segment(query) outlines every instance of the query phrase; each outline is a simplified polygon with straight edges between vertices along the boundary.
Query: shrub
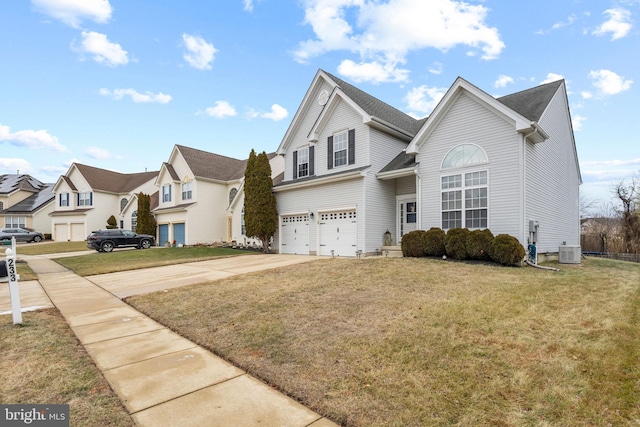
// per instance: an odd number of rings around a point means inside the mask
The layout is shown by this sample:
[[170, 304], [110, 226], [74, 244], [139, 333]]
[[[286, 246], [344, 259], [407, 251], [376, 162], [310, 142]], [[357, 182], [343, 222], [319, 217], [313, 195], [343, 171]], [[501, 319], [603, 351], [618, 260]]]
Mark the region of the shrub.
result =
[[422, 230], [414, 230], [402, 236], [401, 245], [403, 256], [408, 257], [421, 257], [425, 256], [423, 248], [423, 242], [426, 231]]
[[465, 228], [453, 228], [448, 230], [444, 239], [446, 255], [458, 260], [465, 260], [468, 256], [466, 245], [467, 237], [471, 231]]
[[482, 230], [474, 230], [469, 233], [466, 244], [469, 258], [477, 260], [483, 260], [487, 261], [491, 259], [490, 252], [494, 237], [489, 229]]
[[117, 221], [113, 214], [108, 218], [106, 228], [109, 229], [114, 229], [118, 228]]
[[423, 250], [426, 256], [430, 256], [441, 257], [446, 254], [445, 243], [444, 243], [446, 234], [441, 228], [433, 227], [426, 231], [423, 240]]
[[496, 236], [491, 246], [490, 257], [495, 262], [504, 265], [515, 265], [519, 266], [525, 255], [525, 249], [515, 237], [505, 234], [501, 234]]

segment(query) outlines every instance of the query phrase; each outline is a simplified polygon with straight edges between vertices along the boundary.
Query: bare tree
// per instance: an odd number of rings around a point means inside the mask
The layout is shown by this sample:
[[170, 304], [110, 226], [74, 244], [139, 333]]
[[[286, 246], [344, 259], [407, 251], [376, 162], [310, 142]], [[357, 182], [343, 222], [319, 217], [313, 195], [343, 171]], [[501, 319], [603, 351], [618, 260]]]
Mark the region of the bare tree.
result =
[[634, 175], [628, 184], [623, 180], [613, 186], [612, 190], [615, 196], [621, 203], [621, 207], [619, 214], [621, 219], [625, 252], [632, 253], [636, 253], [640, 252], [640, 213], [637, 208], [640, 204], [640, 178]]

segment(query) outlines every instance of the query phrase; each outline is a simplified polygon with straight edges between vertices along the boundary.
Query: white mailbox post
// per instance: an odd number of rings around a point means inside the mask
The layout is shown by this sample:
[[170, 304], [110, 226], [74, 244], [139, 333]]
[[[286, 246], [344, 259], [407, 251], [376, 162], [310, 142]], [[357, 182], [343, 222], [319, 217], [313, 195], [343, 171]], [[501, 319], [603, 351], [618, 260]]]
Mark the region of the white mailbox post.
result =
[[4, 278], [0, 278], [0, 281], [7, 281], [9, 285], [9, 289], [13, 320], [14, 324], [22, 324], [22, 318], [18, 285], [19, 275], [17, 274], [16, 261], [16, 249], [15, 238], [12, 237], [11, 248], [6, 249], [5, 254], [6, 274], [8, 275]]

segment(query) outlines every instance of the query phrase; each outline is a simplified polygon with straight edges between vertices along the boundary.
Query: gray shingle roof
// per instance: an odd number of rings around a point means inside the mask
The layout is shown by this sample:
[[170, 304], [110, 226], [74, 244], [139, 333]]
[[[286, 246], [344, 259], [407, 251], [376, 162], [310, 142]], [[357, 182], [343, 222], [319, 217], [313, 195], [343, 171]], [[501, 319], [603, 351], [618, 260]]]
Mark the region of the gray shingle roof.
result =
[[404, 151], [400, 153], [380, 171], [380, 173], [385, 172], [405, 169], [416, 165], [415, 159], [415, 155], [408, 154]]
[[159, 171], [125, 174], [76, 163], [75, 165], [93, 190], [115, 193], [128, 193], [144, 183], [157, 177]]
[[220, 155], [188, 147], [180, 145], [176, 145], [193, 173], [197, 177], [226, 181], [236, 180], [243, 177], [246, 166], [247, 160], [241, 160]]
[[53, 188], [54, 184], [44, 184], [43, 188], [38, 192], [17, 203], [0, 213], [5, 214], [29, 214], [34, 212], [46, 204], [53, 200], [55, 196], [53, 192]]
[[562, 84], [563, 80], [553, 82], [549, 83], [498, 98], [496, 99], [500, 102], [528, 119], [534, 121], [539, 121], [546, 108], [554, 95]]
[[344, 93], [364, 110], [367, 114], [380, 119], [405, 131], [411, 135], [415, 135], [423, 124], [424, 120], [417, 120], [410, 116], [342, 80], [323, 70], [340, 88]]

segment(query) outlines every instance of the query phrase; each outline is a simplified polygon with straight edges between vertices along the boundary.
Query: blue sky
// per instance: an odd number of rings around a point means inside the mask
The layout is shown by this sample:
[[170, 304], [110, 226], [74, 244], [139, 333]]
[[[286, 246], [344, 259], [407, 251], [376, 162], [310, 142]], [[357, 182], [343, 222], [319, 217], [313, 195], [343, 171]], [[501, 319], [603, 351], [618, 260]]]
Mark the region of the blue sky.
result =
[[640, 79], [640, 0], [497, 1], [407, 0], [229, 0], [225, 1], [115, 0], [27, 0], [4, 2], [0, 7], [0, 173], [28, 173], [44, 182], [53, 182], [75, 162], [128, 173], [159, 169], [176, 143], [237, 158], [246, 158], [251, 149], [275, 152], [318, 67], [332, 73], [414, 117], [426, 116], [458, 75], [496, 97], [562, 78], [566, 80], [583, 181], [582, 192], [586, 198], [611, 201], [610, 184], [640, 173], [640, 121], [637, 117]]

